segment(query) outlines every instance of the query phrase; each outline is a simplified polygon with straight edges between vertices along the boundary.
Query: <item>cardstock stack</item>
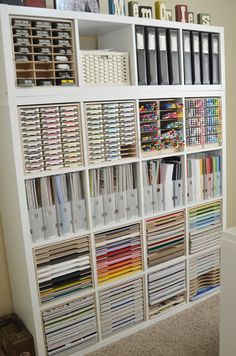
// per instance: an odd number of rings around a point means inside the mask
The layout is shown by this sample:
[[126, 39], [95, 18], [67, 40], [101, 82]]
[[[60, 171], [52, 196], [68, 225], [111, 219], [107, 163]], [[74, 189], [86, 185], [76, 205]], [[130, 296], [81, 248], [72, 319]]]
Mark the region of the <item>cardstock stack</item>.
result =
[[154, 318], [157, 314], [168, 311], [172, 308], [182, 304], [186, 302], [186, 280], [185, 262], [183, 261], [165, 268], [163, 268], [154, 273], [148, 275], [148, 284], [149, 306], [149, 317]]
[[216, 202], [208, 204], [201, 205], [194, 208], [189, 209], [189, 219], [188, 217], [189, 225], [189, 233], [190, 253], [193, 254], [202, 251], [220, 244], [220, 240], [222, 228], [222, 210], [221, 201], [216, 201]]
[[142, 270], [142, 257], [141, 246], [142, 242], [140, 224], [135, 224], [127, 227], [123, 227], [98, 234], [95, 235], [95, 244], [96, 254], [97, 270], [98, 284], [108, 283], [132, 274]]
[[185, 106], [186, 128], [186, 144], [190, 149], [200, 145], [207, 148], [207, 147], [216, 145], [220, 145], [222, 140], [221, 109], [221, 98], [212, 97], [210, 98], [191, 98], [185, 99]]
[[89, 161], [92, 163], [123, 159], [121, 158], [135, 157], [137, 154], [136, 144], [137, 146], [135, 122], [135, 105], [133, 101], [128, 102], [113, 102], [87, 103], [85, 106], [85, 111], [89, 145]]
[[216, 250], [216, 251], [197, 257], [190, 259], [190, 301], [193, 301], [202, 297], [207, 294], [212, 292], [218, 288], [220, 284], [220, 250]]
[[89, 295], [89, 296], [77, 299], [67, 303], [61, 304], [56, 307], [48, 309], [42, 312], [42, 316], [45, 335], [45, 339], [47, 350], [49, 356], [57, 355], [70, 350], [71, 353], [75, 347], [75, 351], [91, 346], [98, 341], [97, 328], [97, 323], [95, 313], [95, 304], [93, 295]]
[[45, 303], [55, 299], [69, 295], [69, 294], [78, 292], [92, 286], [92, 282], [91, 265], [89, 249], [89, 237], [87, 236], [71, 241], [60, 243], [37, 249], [34, 252], [39, 293], [41, 303]]
[[183, 211], [172, 214], [164, 215], [160, 217], [149, 220], [146, 221], [147, 252], [148, 266], [151, 267], [156, 265], [178, 257], [184, 255], [185, 251], [185, 233], [184, 212]]
[[83, 162], [82, 156], [81, 119], [78, 104], [68, 104], [64, 105], [50, 105], [20, 107], [19, 110], [21, 129], [21, 134], [24, 157], [25, 165], [25, 172], [28, 173], [45, 170], [59, 169], [64, 167], [81, 166]]
[[143, 321], [144, 319], [144, 311], [143, 288], [143, 283], [142, 279], [136, 279], [116, 286], [112, 288], [106, 289], [99, 293], [100, 308], [101, 318], [101, 323], [102, 333], [103, 337], [107, 337], [111, 335], [133, 326]]

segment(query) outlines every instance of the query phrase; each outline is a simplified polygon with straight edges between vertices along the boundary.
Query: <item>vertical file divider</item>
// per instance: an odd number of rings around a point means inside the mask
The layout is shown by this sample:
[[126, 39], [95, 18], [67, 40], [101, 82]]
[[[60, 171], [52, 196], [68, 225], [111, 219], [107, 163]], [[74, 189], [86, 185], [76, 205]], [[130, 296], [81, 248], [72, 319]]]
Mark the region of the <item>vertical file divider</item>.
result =
[[[85, 189], [86, 204], [87, 212], [87, 220], [88, 230], [91, 231], [89, 238], [90, 238], [90, 242], [91, 250], [90, 252], [91, 258], [92, 274], [94, 291], [95, 297], [96, 315], [98, 330], [98, 336], [100, 342], [102, 338], [100, 312], [99, 297], [97, 289], [98, 285], [97, 279], [97, 275], [96, 270], [97, 272], [96, 258], [95, 239], [95, 235], [93, 232], [92, 216], [91, 199], [89, 181], [89, 171], [90, 170], [86, 169], [85, 174], [85, 180], [86, 184]], [[86, 167], [88, 168], [87, 164]]]
[[[135, 25], [133, 24], [131, 25], [132, 37], [132, 42], [131, 40], [132, 46], [132, 51], [133, 55], [131, 59], [130, 57], [130, 65], [132, 66], [134, 75], [133, 76], [133, 83], [136, 87], [138, 84], [138, 78], [137, 61], [136, 43]], [[138, 107], [138, 99], [137, 101], [137, 109]], [[140, 142], [139, 139], [138, 142]], [[139, 117], [138, 115], [137, 117]]]
[[[74, 19], [74, 34], [75, 44], [75, 48], [76, 56], [74, 52], [74, 54], [76, 66], [75, 70], [77, 74], [77, 86], [84, 86], [83, 80], [82, 69], [83, 68], [82, 63], [80, 52], [80, 47], [79, 28], [79, 21], [76, 19]], [[81, 69], [81, 73], [79, 73], [79, 68]]]
[[[178, 30], [179, 40], [179, 55], [180, 73], [180, 85], [181, 85], [184, 87], [185, 80], [184, 82], [184, 61], [183, 54], [184, 56], [183, 45], [183, 30], [181, 29]], [[184, 97], [183, 99], [183, 104], [184, 102]], [[184, 121], [184, 116], [183, 118], [183, 123]], [[183, 106], [183, 110], [184, 112], [184, 108]]]
[[189, 268], [189, 255], [190, 257], [189, 250], [189, 222], [188, 220], [189, 214], [187, 206], [185, 209], [185, 224], [186, 242], [185, 250], [186, 262], [186, 277], [187, 295], [187, 303], [189, 300], [190, 293], [189, 284], [190, 277]]

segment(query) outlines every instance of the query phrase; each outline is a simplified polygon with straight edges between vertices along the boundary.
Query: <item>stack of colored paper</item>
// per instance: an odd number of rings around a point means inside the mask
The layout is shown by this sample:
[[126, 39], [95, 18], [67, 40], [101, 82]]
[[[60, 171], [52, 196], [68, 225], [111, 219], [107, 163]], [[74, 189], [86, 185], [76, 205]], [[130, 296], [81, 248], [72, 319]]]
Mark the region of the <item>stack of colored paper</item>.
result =
[[91, 264], [89, 252], [89, 237], [86, 236], [72, 241], [65, 242], [40, 248], [35, 250], [35, 260], [37, 271], [37, 276], [40, 298], [41, 302], [45, 303], [57, 298], [63, 297], [69, 294], [74, 293], [92, 286]]
[[130, 275], [136, 272], [141, 271], [142, 267], [141, 238], [141, 230], [139, 224], [135, 224], [130, 226], [108, 231], [95, 235], [95, 243], [96, 253], [97, 269], [98, 283], [100, 284], [112, 281], [116, 279], [120, 279], [125, 276]]
[[151, 267], [174, 258], [184, 255], [185, 251], [185, 235], [184, 212], [182, 211], [175, 213], [161, 216], [157, 218], [146, 221], [147, 248], [148, 262], [148, 266]]
[[202, 251], [215, 246], [219, 244], [221, 235], [222, 225], [222, 214], [221, 201], [217, 201], [209, 204], [200, 205], [194, 208], [189, 209], [189, 234], [190, 252], [191, 254]]

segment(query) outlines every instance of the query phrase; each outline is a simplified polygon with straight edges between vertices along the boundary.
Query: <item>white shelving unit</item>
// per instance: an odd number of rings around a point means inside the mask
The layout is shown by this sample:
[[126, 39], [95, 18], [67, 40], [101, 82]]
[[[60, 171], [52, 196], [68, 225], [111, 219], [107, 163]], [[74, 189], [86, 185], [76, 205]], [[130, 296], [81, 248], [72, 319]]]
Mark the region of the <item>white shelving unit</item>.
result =
[[[1, 183], [0, 188], [1, 216], [4, 233], [14, 306], [14, 310], [23, 320], [34, 337], [35, 345], [38, 355], [47, 355], [46, 342], [51, 342], [47, 335], [50, 330], [50, 315], [55, 318], [55, 308], [64, 305], [64, 314], [69, 315], [72, 308], [77, 311], [76, 318], [77, 326], [74, 330], [78, 337], [84, 337], [84, 344], [80, 345], [75, 342], [73, 347], [60, 353], [64, 355], [85, 354], [148, 326], [185, 309], [217, 293], [219, 289], [215, 288], [202, 294], [202, 298], [197, 298], [193, 291], [201, 282], [194, 273], [201, 268], [201, 262], [209, 254], [214, 262], [206, 273], [215, 273], [215, 268], [219, 269], [217, 262], [219, 243], [214, 240], [207, 250], [199, 250], [194, 254], [190, 254], [190, 225], [189, 214], [195, 216], [209, 213], [207, 206], [210, 204], [211, 214], [216, 204], [220, 227], [211, 233], [218, 235], [221, 228], [225, 228], [225, 201], [226, 175], [222, 173], [221, 191], [205, 199], [194, 201], [189, 200], [189, 182], [187, 174], [187, 166], [190, 159], [198, 157], [220, 156], [221, 172], [225, 172], [225, 84], [224, 61], [224, 33], [223, 28], [218, 27], [107, 15], [17, 7], [0, 5], [0, 69], [0, 130], [1, 134], [0, 147]], [[182, 30], [205, 32], [218, 34], [220, 41], [220, 85], [176, 85], [138, 86], [135, 34], [135, 25], [178, 29], [179, 34], [181, 83], [184, 83], [182, 52]], [[141, 134], [139, 112], [139, 103], [143, 101], [159, 101], [163, 99], [178, 99], [183, 105], [182, 117], [184, 141], [186, 137], [185, 100], [193, 98], [217, 98], [221, 104], [222, 143], [195, 147], [191, 151], [184, 147], [173, 150], [163, 150], [145, 154], [141, 148]], [[73, 71], [74, 85], [54, 85], [58, 82], [54, 75], [52, 86], [17, 87], [12, 30], [12, 19], [22, 19], [52, 23], [70, 23], [72, 40], [70, 46], [72, 53], [69, 60], [73, 62]], [[76, 165], [58, 167], [53, 165], [50, 169], [26, 171], [22, 143], [22, 125], [20, 117], [20, 110], [27, 107], [40, 108], [73, 105], [79, 110], [79, 131], [80, 157]], [[83, 189], [84, 213], [86, 217], [86, 225], [82, 228], [71, 227], [65, 234], [61, 233], [48, 239], [36, 239], [32, 241], [32, 223], [29, 218], [25, 185], [36, 181], [41, 183], [43, 178], [53, 186], [58, 176], [66, 174], [68, 179], [70, 173], [80, 173]], [[85, 108], [91, 104], [100, 104], [100, 110], [104, 110], [104, 103], [123, 103], [132, 103], [134, 123], [134, 148], [130, 157], [94, 162], [89, 161], [88, 116]], [[94, 211], [91, 186], [91, 177], [93, 170], [102, 168], [119, 170], [125, 164], [132, 164], [135, 181], [129, 192], [125, 192], [128, 202], [124, 220], [115, 218], [108, 223], [94, 224], [92, 211]], [[86, 288], [79, 290], [68, 287], [69, 291], [43, 303], [39, 292], [40, 272], [37, 263], [43, 253], [50, 257], [48, 251], [55, 250], [60, 245], [68, 259], [73, 259], [65, 246], [83, 255], [87, 270]], [[82, 69], [82, 50], [88, 50], [80, 46], [87, 36], [96, 37], [97, 49], [102, 50], [112, 48], [116, 52], [127, 52], [129, 59], [129, 67], [130, 85], [85, 85]], [[167, 160], [170, 156], [174, 160], [182, 163], [182, 193], [180, 205], [167, 205], [165, 210], [145, 211], [147, 197], [144, 191], [143, 165], [154, 160]], [[180, 255], [166, 258], [161, 263], [148, 266], [148, 242], [146, 225], [150, 226], [150, 219], [159, 219], [161, 224], [165, 224], [165, 215], [173, 216], [179, 212], [183, 220], [184, 236], [180, 248]], [[115, 229], [122, 229], [124, 235], [130, 228], [135, 236], [135, 253], [131, 252], [136, 268], [127, 271], [121, 267], [119, 257], [115, 261], [115, 275], [106, 282], [98, 275], [100, 239], [110, 239]], [[161, 287], [160, 277], [176, 269], [180, 275], [176, 282], [182, 286], [169, 292], [168, 300], [157, 296]], [[127, 303], [126, 294], [132, 300], [130, 308], [122, 307], [127, 323], [125, 329], [121, 327], [124, 321], [119, 321], [119, 306], [116, 313], [108, 310], [114, 299], [121, 303]], [[83, 321], [80, 312], [92, 316], [87, 323]], [[111, 197], [107, 201], [108, 206], [115, 197], [115, 192], [111, 192]], [[59, 272], [65, 265], [57, 260]], [[45, 149], [44, 138], [42, 135], [42, 150]], [[73, 346], [73, 342], [69, 339], [65, 342]], [[128, 231], [124, 238], [130, 239]], [[40, 125], [41, 135], [45, 134]], [[53, 351], [48, 355], [59, 354]], [[156, 307], [151, 309], [153, 301]], [[46, 236], [42, 228], [40, 232]]]

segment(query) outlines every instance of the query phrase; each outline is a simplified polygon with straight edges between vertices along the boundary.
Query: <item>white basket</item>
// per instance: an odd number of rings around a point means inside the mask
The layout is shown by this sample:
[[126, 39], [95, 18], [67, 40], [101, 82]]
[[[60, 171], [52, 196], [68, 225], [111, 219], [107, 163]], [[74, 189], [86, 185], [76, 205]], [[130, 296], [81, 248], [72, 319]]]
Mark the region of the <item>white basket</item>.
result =
[[130, 85], [128, 54], [127, 52], [114, 52], [102, 50], [96, 50], [92, 51], [82, 50], [81, 53], [83, 73], [83, 79], [85, 85]]

